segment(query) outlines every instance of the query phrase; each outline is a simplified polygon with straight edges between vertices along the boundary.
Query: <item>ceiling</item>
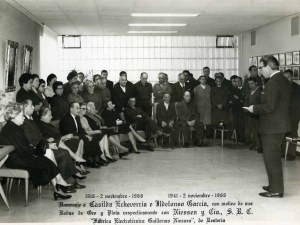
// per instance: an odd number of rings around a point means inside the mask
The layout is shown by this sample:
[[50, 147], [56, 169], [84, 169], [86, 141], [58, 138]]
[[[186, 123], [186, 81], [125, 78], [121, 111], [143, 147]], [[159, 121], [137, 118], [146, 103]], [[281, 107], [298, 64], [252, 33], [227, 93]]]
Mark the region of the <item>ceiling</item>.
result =
[[[277, 20], [294, 14], [300, 12], [300, 0], [12, 0], [6, 1], [11, 4], [23, 12], [27, 10], [27, 15], [36, 18], [50, 28], [59, 35], [113, 35], [117, 36], [132, 35], [127, 33], [127, 31], [140, 30], [169, 30], [178, 31], [177, 35], [211, 35], [224, 34], [237, 35]], [[138, 17], [131, 17], [130, 13], [200, 13], [200, 16], [193, 18], [172, 18], [160, 17], [156, 18]], [[187, 23], [187, 27], [129, 27], [128, 23]]]

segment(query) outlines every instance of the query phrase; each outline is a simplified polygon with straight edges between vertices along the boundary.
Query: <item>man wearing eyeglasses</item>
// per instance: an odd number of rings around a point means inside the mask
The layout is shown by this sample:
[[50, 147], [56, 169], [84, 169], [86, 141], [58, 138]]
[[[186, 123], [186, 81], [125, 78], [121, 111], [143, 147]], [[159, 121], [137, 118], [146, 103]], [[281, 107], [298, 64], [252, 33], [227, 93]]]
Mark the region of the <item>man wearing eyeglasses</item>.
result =
[[281, 159], [281, 145], [284, 139], [286, 133], [290, 131], [289, 112], [289, 106], [291, 89], [289, 81], [283, 75], [279, 70], [279, 64], [276, 58], [272, 56], [264, 56], [260, 61], [262, 68], [263, 76], [269, 80], [266, 84], [261, 100], [261, 104], [257, 105], [252, 105], [249, 107], [243, 107], [252, 113], [260, 115], [259, 122], [259, 134], [260, 132], [263, 151], [264, 159], [268, 177], [269, 185], [261, 187], [267, 192], [259, 193], [260, 196], [264, 197], [279, 198], [283, 197], [284, 192], [283, 173]]

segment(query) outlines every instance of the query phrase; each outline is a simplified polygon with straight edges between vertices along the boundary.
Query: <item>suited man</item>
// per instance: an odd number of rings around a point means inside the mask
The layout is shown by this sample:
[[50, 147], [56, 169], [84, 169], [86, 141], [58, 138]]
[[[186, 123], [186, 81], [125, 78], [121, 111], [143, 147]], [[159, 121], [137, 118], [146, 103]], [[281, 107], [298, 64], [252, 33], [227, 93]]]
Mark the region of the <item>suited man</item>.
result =
[[171, 101], [174, 102], [179, 102], [183, 100], [183, 96], [185, 91], [186, 91], [185, 75], [182, 73], [181, 72], [178, 76], [178, 82], [174, 83], [172, 86], [172, 90]]
[[190, 92], [191, 94], [191, 98], [193, 102], [194, 100], [194, 89], [198, 84], [197, 80], [194, 79], [193, 74], [188, 71], [189, 70], [184, 70], [183, 73], [185, 75], [186, 85], [186, 90]]
[[221, 76], [222, 80], [222, 86], [224, 86], [228, 88], [229, 91], [231, 87], [231, 82], [225, 78], [225, 77], [224, 73], [220, 72], [219, 72], [217, 76]]
[[[233, 127], [238, 130], [237, 131], [237, 141], [240, 142], [244, 142], [245, 123], [244, 120], [244, 110], [242, 107], [244, 106], [245, 98], [243, 95], [243, 86], [242, 79], [241, 77], [237, 77], [236, 76], [235, 81], [237, 85], [231, 89], [229, 96], [229, 103], [231, 106], [232, 110], [233, 122]], [[250, 144], [245, 142], [244, 145], [245, 146]]]
[[[178, 130], [176, 120], [177, 117], [174, 103], [170, 103], [170, 101], [171, 97], [169, 93], [165, 93], [163, 97], [163, 101], [159, 102], [157, 105], [156, 111], [156, 115], [157, 125], [162, 129], [163, 133], [172, 135], [171, 136], [171, 148], [177, 147], [179, 146], [178, 141], [175, 140], [178, 139]], [[167, 148], [167, 142], [168, 144], [167, 138], [164, 138], [164, 142], [163, 148]]]
[[217, 125], [221, 120], [227, 121], [228, 123], [228, 113], [227, 109], [228, 99], [229, 91], [228, 93], [228, 88], [222, 85], [222, 78], [219, 76], [217, 76], [215, 80], [217, 86], [212, 88], [211, 91], [211, 104], [212, 108], [211, 112], [212, 114], [211, 118], [212, 122], [213, 125]]
[[116, 109], [120, 112], [124, 112], [125, 109], [127, 105], [129, 98], [134, 96], [134, 87], [132, 83], [127, 81], [127, 76], [125, 75], [121, 75], [123, 76], [120, 76], [119, 82], [115, 84], [113, 91], [113, 99]]
[[162, 132], [152, 119], [149, 117], [147, 113], [143, 111], [140, 107], [136, 107], [135, 104], [136, 104], [136, 100], [134, 97], [130, 97], [128, 101], [128, 105], [125, 109], [125, 116], [127, 123], [134, 124], [136, 124], [136, 129], [139, 130], [144, 130], [146, 135], [146, 139], [147, 149], [150, 151], [154, 151], [154, 150], [150, 144], [151, 133], [155, 134], [162, 135]]
[[100, 149], [99, 144], [94, 142], [92, 137], [85, 132], [81, 125], [80, 120], [78, 116], [80, 109], [79, 103], [74, 102], [70, 103], [70, 111], [63, 116], [60, 121], [59, 126], [60, 131], [61, 135], [73, 134], [75, 136], [79, 136], [79, 138], [83, 140], [84, 144], [84, 152], [85, 156], [88, 160], [87, 165], [88, 166], [92, 168], [99, 168], [101, 163], [100, 164], [97, 160], [98, 158], [102, 153]]
[[[211, 88], [216, 86], [215, 80], [209, 76], [210, 74], [210, 68], [208, 67], [204, 67], [203, 70], [203, 74], [206, 78], [206, 84], [211, 87]], [[201, 80], [201, 75], [197, 81], [198, 86], [201, 83], [200, 78]]]
[[[121, 79], [122, 76], [125, 76], [127, 81], [127, 84], [131, 86], [135, 85], [131, 82], [129, 80], [128, 82], [127, 76], [127, 72], [125, 71], [121, 71], [119, 75]], [[120, 83], [118, 81], [114, 86], [114, 87], [118, 84]]]
[[290, 131], [289, 111], [289, 107], [291, 88], [289, 81], [283, 75], [279, 70], [279, 64], [276, 58], [272, 56], [264, 56], [261, 60], [262, 71], [265, 78], [269, 78], [269, 80], [266, 84], [264, 90], [264, 94], [262, 95], [261, 104], [248, 107], [249, 112], [260, 115], [259, 122], [259, 132], [260, 132], [265, 164], [268, 176], [269, 185], [262, 188], [267, 192], [260, 193], [259, 195], [265, 197], [283, 197], [284, 190], [283, 177], [281, 158], [281, 145], [284, 139], [286, 133]]
[[[290, 119], [291, 131], [289, 135], [292, 137], [297, 137], [298, 135], [298, 127], [300, 119], [300, 86], [294, 82], [293, 81], [292, 76], [293, 78], [293, 71], [291, 70], [286, 70], [285, 72], [284, 70], [284, 75], [289, 81], [290, 82], [292, 91], [291, 92], [289, 107], [289, 113]], [[296, 150], [297, 146], [292, 144], [289, 145], [289, 146], [287, 158], [288, 161], [293, 161], [296, 157]]]
[[164, 94], [169, 93], [167, 94], [171, 94], [172, 93], [172, 89], [170, 85], [171, 84], [166, 83], [165, 81], [165, 77], [164, 73], [160, 73], [159, 72], [158, 77], [159, 82], [155, 84], [154, 85], [153, 89], [154, 101], [155, 102], [157, 103], [162, 101]]
[[101, 77], [105, 78], [107, 81], [106, 86], [110, 91], [110, 93], [112, 93], [114, 85], [113, 82], [107, 79], [108, 75], [108, 74], [107, 70], [102, 70], [101, 73]]
[[200, 119], [199, 112], [198, 112], [196, 104], [193, 102], [191, 102], [191, 95], [189, 91], [185, 91], [183, 98], [184, 98], [181, 102], [177, 103], [176, 108], [176, 110], [178, 118], [178, 124], [179, 132], [180, 130], [183, 134], [184, 138], [185, 141], [183, 147], [187, 148], [191, 144], [189, 143], [190, 137], [190, 127], [194, 127], [196, 130], [196, 137], [194, 141], [194, 145], [199, 147], [203, 147], [203, 136], [204, 128], [203, 123], [201, 123], [199, 119]]

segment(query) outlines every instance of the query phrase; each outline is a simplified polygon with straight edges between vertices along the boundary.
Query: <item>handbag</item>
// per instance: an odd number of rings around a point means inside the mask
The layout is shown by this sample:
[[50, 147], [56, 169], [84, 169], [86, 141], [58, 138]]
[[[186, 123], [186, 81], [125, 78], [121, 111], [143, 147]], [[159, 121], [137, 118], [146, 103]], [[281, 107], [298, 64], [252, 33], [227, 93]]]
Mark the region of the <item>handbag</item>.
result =
[[42, 156], [46, 154], [46, 150], [48, 147], [48, 142], [47, 142], [43, 140], [42, 140], [35, 146], [33, 154], [36, 156]]

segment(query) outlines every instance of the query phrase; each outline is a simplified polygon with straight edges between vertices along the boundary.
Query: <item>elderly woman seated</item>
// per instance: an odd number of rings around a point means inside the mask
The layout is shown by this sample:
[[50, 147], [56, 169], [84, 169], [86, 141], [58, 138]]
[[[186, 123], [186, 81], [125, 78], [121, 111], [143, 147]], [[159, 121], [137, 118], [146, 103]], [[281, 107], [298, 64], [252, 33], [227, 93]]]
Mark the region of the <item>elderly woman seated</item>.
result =
[[[87, 102], [87, 111], [85, 115], [85, 117], [89, 125], [92, 130], [99, 130], [103, 133], [107, 134], [109, 140], [119, 151], [119, 156], [121, 157], [125, 156], [129, 154], [129, 150], [129, 149], [125, 147], [120, 144], [120, 140], [118, 136], [118, 133], [104, 125], [104, 121], [102, 117], [98, 115], [93, 102], [89, 102], [88, 104]], [[130, 151], [134, 151], [132, 150], [130, 150]]]
[[67, 99], [68, 97], [68, 101], [69, 103], [73, 102], [76, 102], [80, 104], [80, 103], [84, 103], [84, 100], [81, 95], [78, 94], [79, 90], [80, 82], [77, 81], [71, 84], [71, 92], [68, 96]]
[[7, 122], [1, 131], [0, 136], [0, 144], [13, 145], [15, 146], [15, 150], [9, 154], [9, 156], [5, 163], [8, 168], [19, 169], [27, 170], [33, 183], [34, 187], [47, 185], [50, 181], [54, 188], [54, 199], [57, 200], [57, 198], [68, 199], [72, 197], [71, 195], [65, 195], [64, 192], [75, 192], [73, 186], [68, 185], [61, 175], [57, 166], [52, 150], [47, 149], [45, 155], [39, 154], [34, 147], [30, 143], [25, 135], [23, 130], [20, 126], [23, 124], [25, 117], [24, 117], [22, 105], [17, 103], [11, 103], [4, 109], [4, 118]]
[[107, 103], [107, 107], [102, 114], [102, 116], [104, 120], [107, 127], [117, 127], [117, 133], [120, 134], [128, 134], [129, 139], [131, 143], [135, 153], [138, 154], [140, 153], [137, 149], [135, 138], [139, 140], [141, 142], [145, 142], [147, 141], [137, 134], [137, 133], [133, 128], [131, 124], [125, 123], [121, 118], [119, 112], [115, 110], [115, 106], [113, 105], [111, 101], [110, 101], [108, 102]]
[[83, 175], [90, 173], [84, 169], [83, 164], [87, 161], [82, 158], [83, 154], [83, 141], [77, 136], [72, 135], [74, 134], [70, 134], [64, 135], [65, 136], [60, 135], [60, 131], [50, 123], [52, 118], [52, 114], [50, 109], [48, 108], [42, 107], [40, 111], [40, 117], [39, 128], [43, 136], [52, 137], [57, 144], [58, 142], [58, 147], [64, 148], [65, 149], [69, 151], [70, 156], [74, 159], [76, 163], [76, 167], [80, 172]]

